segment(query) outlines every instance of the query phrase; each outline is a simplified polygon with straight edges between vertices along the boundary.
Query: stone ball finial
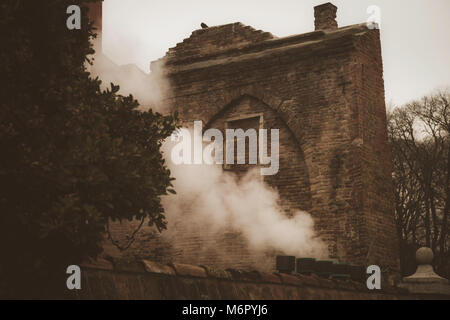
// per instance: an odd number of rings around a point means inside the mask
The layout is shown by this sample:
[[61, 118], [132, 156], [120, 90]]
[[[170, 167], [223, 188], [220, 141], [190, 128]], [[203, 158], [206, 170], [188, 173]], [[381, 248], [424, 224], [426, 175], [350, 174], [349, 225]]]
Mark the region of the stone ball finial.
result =
[[418, 265], [428, 265], [432, 264], [432, 263], [434, 256], [432, 249], [431, 249], [427, 247], [422, 247], [416, 251], [416, 260]]
[[407, 289], [412, 293], [419, 294], [436, 294], [450, 297], [450, 288], [449, 281], [435, 273], [431, 264], [434, 256], [433, 251], [427, 247], [422, 247], [416, 251], [417, 270], [413, 275], [403, 278], [403, 282], [398, 286]]

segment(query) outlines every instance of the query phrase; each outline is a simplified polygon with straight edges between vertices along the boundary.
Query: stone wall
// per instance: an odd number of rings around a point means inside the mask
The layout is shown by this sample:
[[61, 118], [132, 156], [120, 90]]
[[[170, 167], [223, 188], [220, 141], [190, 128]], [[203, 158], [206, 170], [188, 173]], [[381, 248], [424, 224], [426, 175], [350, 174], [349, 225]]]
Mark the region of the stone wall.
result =
[[160, 300], [168, 299], [175, 300], [304, 300], [390, 300], [437, 299], [449, 299], [449, 296], [429, 295], [414, 295], [401, 288], [382, 285], [382, 290], [368, 290], [365, 285], [360, 282], [328, 280], [312, 276], [291, 275], [275, 273], [267, 273], [254, 271], [250, 272], [235, 270], [221, 270], [182, 264], [174, 264], [166, 265], [144, 260], [138, 263], [112, 265], [106, 261], [89, 264], [82, 266], [82, 279], [81, 290], [64, 291], [63, 297], [67, 299], [137, 299]]

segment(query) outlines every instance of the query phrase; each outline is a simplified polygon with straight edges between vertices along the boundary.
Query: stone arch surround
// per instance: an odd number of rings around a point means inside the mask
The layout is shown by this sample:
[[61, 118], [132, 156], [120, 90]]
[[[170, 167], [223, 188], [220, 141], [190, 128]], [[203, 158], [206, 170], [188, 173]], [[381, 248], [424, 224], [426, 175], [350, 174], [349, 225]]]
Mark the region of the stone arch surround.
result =
[[254, 96], [248, 94], [244, 94], [222, 107], [219, 112], [212, 116], [203, 129], [215, 128], [224, 132], [225, 127], [224, 123], [229, 119], [245, 118], [256, 114], [261, 114], [264, 122], [263, 128], [268, 129], [280, 129], [280, 167], [277, 175], [264, 177], [264, 181], [277, 190], [281, 198], [281, 205], [288, 213], [293, 214], [293, 210], [305, 210], [307, 211], [311, 209], [311, 202], [310, 181], [309, 172], [302, 147], [292, 130], [281, 117], [277, 109], [272, 107]]

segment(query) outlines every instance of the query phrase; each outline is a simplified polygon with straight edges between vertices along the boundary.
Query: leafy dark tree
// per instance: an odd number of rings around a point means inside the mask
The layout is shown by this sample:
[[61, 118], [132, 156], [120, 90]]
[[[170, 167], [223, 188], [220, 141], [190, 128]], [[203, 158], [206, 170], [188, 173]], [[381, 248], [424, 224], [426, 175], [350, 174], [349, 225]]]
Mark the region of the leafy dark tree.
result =
[[400, 256], [404, 275], [409, 275], [415, 271], [415, 263], [414, 254], [417, 247], [426, 246], [432, 248], [436, 256], [435, 263], [437, 271], [448, 277], [450, 273], [449, 267], [450, 261], [449, 213], [450, 209], [450, 91], [439, 91], [435, 93], [396, 109], [389, 116], [389, 134], [393, 166], [393, 178], [395, 189], [397, 230], [401, 243]]
[[[86, 63], [93, 50], [90, 41], [95, 36], [83, 5], [87, 1], [63, 0], [41, 0], [27, 1], [7, 0], [1, 2], [0, 25], [2, 48], [0, 55], [0, 74], [3, 79], [1, 87], [0, 132], [0, 294], [14, 296], [41, 294], [44, 282], [58, 274], [64, 278], [66, 266], [100, 254], [108, 220], [144, 219], [161, 230], [167, 227], [159, 196], [172, 192], [170, 172], [166, 166], [160, 150], [162, 141], [175, 129], [175, 115], [164, 116], [150, 111], [137, 111], [138, 103], [131, 95], [127, 97], [116, 94], [119, 88], [112, 84], [109, 90], [101, 91], [99, 79], [92, 79], [86, 69]], [[74, 3], [83, 8], [81, 30], [67, 30], [66, 25], [66, 8]]]

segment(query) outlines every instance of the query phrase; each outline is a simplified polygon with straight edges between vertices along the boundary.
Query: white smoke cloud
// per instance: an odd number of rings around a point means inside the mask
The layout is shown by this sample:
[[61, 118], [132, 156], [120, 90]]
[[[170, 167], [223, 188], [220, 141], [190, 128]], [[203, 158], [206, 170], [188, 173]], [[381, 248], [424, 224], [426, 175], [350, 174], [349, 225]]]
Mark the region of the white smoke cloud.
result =
[[166, 142], [163, 147], [164, 153], [172, 174], [176, 178], [174, 185], [177, 194], [164, 197], [163, 202], [169, 226], [167, 232], [173, 241], [177, 241], [176, 228], [170, 228], [178, 223], [189, 224], [186, 232], [196, 232], [206, 246], [211, 241], [210, 233], [229, 231], [240, 233], [246, 240], [249, 248], [252, 252], [256, 251], [262, 254], [272, 252], [300, 257], [309, 257], [324, 258], [328, 255], [325, 243], [317, 237], [314, 228], [314, 221], [309, 213], [302, 211], [296, 211], [292, 216], [288, 216], [280, 206], [279, 194], [264, 182], [259, 169], [250, 170], [244, 177], [238, 179], [232, 172], [224, 171], [220, 165], [175, 165], [169, 160], [173, 142]]
[[97, 77], [102, 81], [101, 88], [103, 90], [110, 88], [110, 83], [120, 86], [119, 94], [127, 96], [130, 94], [139, 101], [141, 110], [145, 110], [151, 107], [154, 111], [165, 112], [165, 109], [161, 103], [163, 97], [166, 96], [169, 89], [169, 84], [167, 78], [162, 75], [162, 70], [155, 69], [150, 73], [146, 73], [134, 64], [118, 65], [114, 62], [106, 55], [102, 53], [98, 44], [98, 40], [93, 41], [95, 53], [93, 57], [93, 65], [87, 65], [87, 68], [93, 78]]

